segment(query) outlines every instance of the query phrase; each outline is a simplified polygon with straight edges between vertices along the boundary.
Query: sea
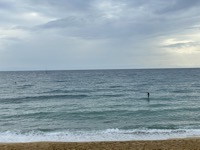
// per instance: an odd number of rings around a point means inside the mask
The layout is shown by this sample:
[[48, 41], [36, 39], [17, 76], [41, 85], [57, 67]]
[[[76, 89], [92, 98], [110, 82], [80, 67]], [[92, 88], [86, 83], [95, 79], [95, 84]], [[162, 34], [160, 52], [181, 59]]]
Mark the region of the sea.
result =
[[161, 140], [175, 138], [200, 137], [200, 69], [123, 69], [121, 70], [94, 70], [42, 71], [20, 71], [0, 72], [0, 143], [13, 142], [59, 141], [62, 142], [77, 142], [100, 141], [119, 141], [142, 140]]

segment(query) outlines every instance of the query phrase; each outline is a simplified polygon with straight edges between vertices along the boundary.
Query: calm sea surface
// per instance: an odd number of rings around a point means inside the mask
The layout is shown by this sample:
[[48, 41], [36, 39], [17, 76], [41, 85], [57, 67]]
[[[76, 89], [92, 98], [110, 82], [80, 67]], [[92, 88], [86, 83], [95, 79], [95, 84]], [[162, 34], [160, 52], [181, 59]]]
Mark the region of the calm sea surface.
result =
[[[145, 140], [200, 136], [200, 69], [148, 69], [144, 70], [101, 70], [79, 71], [43, 71], [21, 72], [0, 72], [0, 142], [19, 142], [42, 141], [112, 141], [135, 140]], [[150, 99], [147, 98], [147, 92], [150, 92]]]

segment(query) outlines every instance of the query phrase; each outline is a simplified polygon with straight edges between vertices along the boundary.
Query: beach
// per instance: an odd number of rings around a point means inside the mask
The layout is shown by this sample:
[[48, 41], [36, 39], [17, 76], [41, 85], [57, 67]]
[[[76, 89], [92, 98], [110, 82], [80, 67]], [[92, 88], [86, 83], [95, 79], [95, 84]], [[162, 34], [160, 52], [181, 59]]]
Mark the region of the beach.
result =
[[0, 149], [3, 150], [130, 150], [180, 150], [191, 150], [200, 149], [200, 139], [198, 138], [189, 138], [185, 139], [173, 139], [165, 140], [145, 141], [133, 141], [103, 142], [42, 142], [22, 143], [4, 143], [0, 144]]

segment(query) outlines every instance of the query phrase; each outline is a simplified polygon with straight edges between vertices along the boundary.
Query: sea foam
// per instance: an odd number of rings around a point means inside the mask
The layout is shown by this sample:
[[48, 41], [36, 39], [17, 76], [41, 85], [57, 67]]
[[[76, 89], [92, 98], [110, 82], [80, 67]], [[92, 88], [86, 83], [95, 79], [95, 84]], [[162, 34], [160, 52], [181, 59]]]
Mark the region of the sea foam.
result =
[[12, 142], [10, 143], [19, 142], [28, 142], [47, 141], [68, 142], [82, 142], [103, 141], [121, 141], [142, 140], [162, 140], [174, 138], [200, 137], [200, 131], [199, 129], [193, 130], [195, 129], [189, 129], [167, 130], [159, 130], [155, 129], [151, 130], [130, 130], [110, 129], [106, 129], [108, 130], [96, 131], [74, 131], [52, 132], [48, 133], [40, 132], [33, 132], [25, 133], [15, 132], [11, 132], [9, 131], [0, 133], [0, 141], [1, 143], [5, 143]]

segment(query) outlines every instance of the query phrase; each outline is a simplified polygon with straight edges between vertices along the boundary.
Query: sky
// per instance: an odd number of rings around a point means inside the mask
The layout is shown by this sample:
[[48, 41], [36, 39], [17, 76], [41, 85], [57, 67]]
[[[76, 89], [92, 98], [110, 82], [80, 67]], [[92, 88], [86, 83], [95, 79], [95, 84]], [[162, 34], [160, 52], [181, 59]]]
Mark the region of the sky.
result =
[[89, 69], [123, 69], [146, 68], [192, 68], [200, 67], [200, 0], [102, 0], [0, 0], [0, 71], [11, 70], [66, 70]]

